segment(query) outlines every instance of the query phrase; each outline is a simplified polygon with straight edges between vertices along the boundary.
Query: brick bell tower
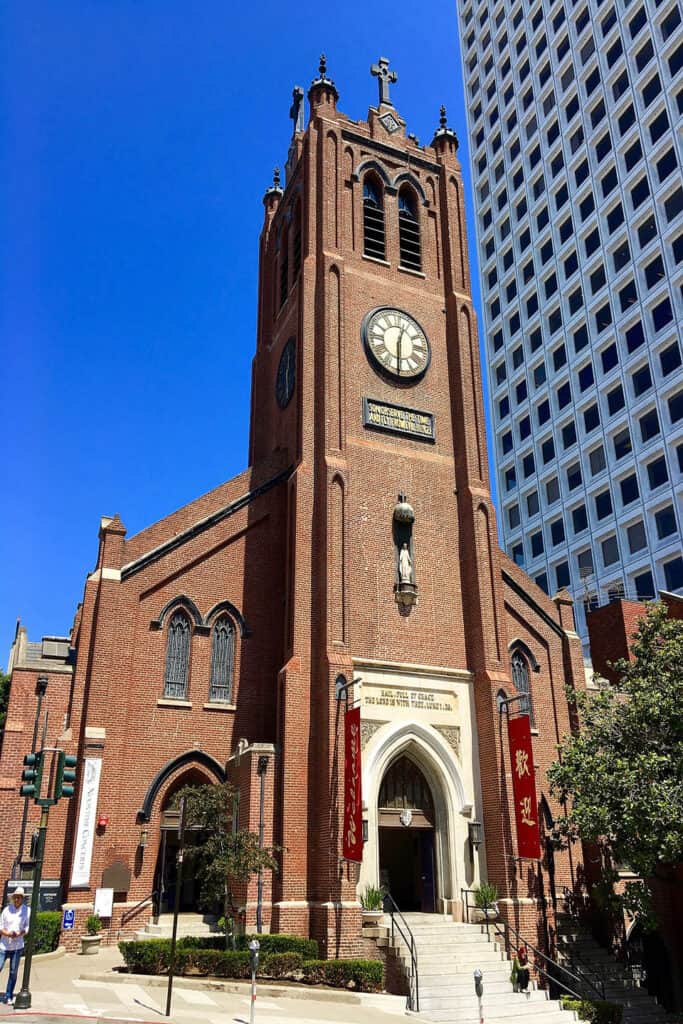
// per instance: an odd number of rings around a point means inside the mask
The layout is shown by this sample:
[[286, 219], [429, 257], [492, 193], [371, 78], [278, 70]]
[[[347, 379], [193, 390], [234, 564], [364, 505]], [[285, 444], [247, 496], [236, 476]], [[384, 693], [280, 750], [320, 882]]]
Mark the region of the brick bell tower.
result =
[[[421, 147], [394, 106], [391, 88], [397, 77], [383, 57], [372, 69], [380, 94], [366, 121], [353, 121], [337, 109], [338, 92], [323, 59], [308, 92], [310, 119], [305, 127], [303, 89], [295, 88], [291, 113], [294, 126], [283, 182], [277, 172], [264, 198], [265, 215], [260, 244], [258, 339], [253, 368], [250, 463], [285, 448], [295, 469], [288, 483], [285, 650], [278, 681], [277, 743], [282, 755], [276, 787], [275, 841], [282, 846], [282, 868], [274, 882], [272, 930], [310, 932], [332, 956], [359, 950], [360, 914], [357, 893], [366, 881], [401, 886], [405, 902], [438, 909], [486, 874], [503, 891], [510, 889], [504, 835], [511, 828], [500, 794], [501, 752], [495, 695], [503, 685], [511, 693], [500, 560], [489, 482], [476, 321], [470, 291], [463, 190], [457, 140], [444, 111], [431, 144]], [[336, 698], [340, 677], [350, 685], [350, 702], [361, 705], [363, 736], [363, 798], [368, 837], [362, 867], [341, 861], [344, 703]], [[395, 828], [383, 780], [407, 770], [426, 782], [422, 828]], [[483, 819], [487, 843], [469, 863], [466, 855], [469, 818]], [[411, 856], [415, 866], [398, 875]]]

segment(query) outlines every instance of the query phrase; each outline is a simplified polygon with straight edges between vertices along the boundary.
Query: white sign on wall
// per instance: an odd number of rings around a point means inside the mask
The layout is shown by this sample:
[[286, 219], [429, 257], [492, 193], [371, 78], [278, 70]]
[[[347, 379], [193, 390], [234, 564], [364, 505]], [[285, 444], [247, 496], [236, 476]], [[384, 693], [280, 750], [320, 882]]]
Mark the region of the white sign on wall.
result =
[[89, 884], [93, 846], [96, 824], [97, 805], [102, 762], [101, 758], [85, 758], [84, 765], [76, 842], [71, 880], [71, 886], [80, 886]]
[[111, 918], [113, 911], [113, 902], [114, 890], [111, 888], [99, 888], [95, 890], [94, 909], [94, 913], [101, 918]]

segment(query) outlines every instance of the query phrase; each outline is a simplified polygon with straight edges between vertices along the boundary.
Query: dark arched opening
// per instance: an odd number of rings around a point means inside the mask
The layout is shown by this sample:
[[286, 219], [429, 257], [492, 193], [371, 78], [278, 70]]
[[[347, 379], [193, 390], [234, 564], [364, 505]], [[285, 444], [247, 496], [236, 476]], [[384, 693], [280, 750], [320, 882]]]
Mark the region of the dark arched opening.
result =
[[433, 796], [427, 780], [415, 762], [405, 755], [400, 755], [387, 769], [381, 784], [378, 801], [380, 883], [389, 891], [401, 910], [408, 911], [434, 912], [436, 908], [435, 855], [435, 813]]

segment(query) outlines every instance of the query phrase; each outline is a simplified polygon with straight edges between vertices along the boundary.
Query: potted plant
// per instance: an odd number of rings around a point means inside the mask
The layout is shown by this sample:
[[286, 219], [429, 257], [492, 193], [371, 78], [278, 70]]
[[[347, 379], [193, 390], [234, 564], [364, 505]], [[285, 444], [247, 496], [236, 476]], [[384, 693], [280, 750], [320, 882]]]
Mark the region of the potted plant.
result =
[[86, 923], [86, 934], [81, 937], [82, 955], [93, 955], [98, 953], [101, 940], [100, 932], [102, 928], [102, 921], [98, 914], [93, 914], [88, 916]]
[[383, 904], [384, 892], [382, 888], [371, 885], [367, 885], [365, 889], [360, 895], [360, 901], [362, 909], [362, 919], [363, 925], [377, 925], [383, 916]]
[[494, 883], [483, 882], [476, 886], [473, 890], [475, 901], [475, 907], [470, 915], [473, 922], [480, 923], [489, 920], [495, 920], [498, 916], [498, 909], [496, 903], [498, 896], [498, 890]]

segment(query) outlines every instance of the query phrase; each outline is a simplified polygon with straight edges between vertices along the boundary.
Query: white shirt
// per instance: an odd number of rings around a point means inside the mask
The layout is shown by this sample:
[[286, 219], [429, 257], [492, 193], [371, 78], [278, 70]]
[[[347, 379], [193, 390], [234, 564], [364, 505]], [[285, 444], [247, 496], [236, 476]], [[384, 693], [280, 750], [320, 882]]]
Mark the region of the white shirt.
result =
[[12, 902], [3, 910], [0, 916], [0, 931], [15, 932], [19, 933], [15, 938], [0, 934], [0, 949], [9, 950], [24, 949], [24, 936], [27, 932], [29, 927], [30, 909], [23, 901], [17, 909]]

